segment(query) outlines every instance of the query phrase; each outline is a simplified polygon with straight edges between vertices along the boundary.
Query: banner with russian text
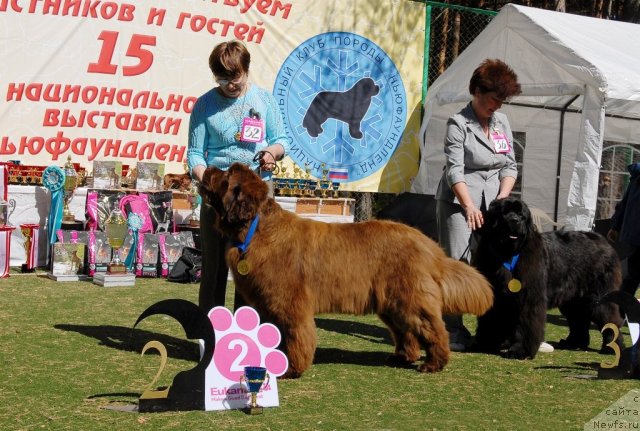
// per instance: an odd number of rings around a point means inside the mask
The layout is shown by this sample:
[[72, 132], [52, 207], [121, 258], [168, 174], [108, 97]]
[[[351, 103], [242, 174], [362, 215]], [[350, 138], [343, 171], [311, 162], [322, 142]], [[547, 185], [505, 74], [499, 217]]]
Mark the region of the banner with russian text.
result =
[[238, 39], [245, 41], [252, 55], [250, 81], [273, 92], [281, 108], [292, 147], [286, 161], [308, 169], [316, 179], [330, 174], [345, 190], [399, 192], [406, 190], [418, 166], [418, 136], [424, 41], [425, 4], [407, 0], [290, 0], [143, 0], [129, 1], [77, 0], [0, 0], [0, 92], [4, 100], [0, 107], [0, 161], [17, 160], [26, 165], [63, 165], [68, 155], [91, 172], [93, 160], [118, 160], [130, 166], [142, 161], [165, 163], [165, 173], [184, 173], [189, 115], [195, 99], [215, 85], [207, 63], [212, 47], [225, 40]]

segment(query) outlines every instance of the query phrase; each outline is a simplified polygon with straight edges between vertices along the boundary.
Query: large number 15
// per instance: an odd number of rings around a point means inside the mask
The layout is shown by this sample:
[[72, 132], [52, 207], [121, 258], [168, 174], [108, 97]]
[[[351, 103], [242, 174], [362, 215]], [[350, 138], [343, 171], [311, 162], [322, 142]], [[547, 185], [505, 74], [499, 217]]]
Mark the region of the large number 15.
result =
[[[153, 62], [153, 53], [142, 46], [156, 46], [156, 37], [147, 35], [133, 34], [126, 52], [127, 57], [137, 58], [139, 60], [137, 64], [132, 66], [122, 66], [122, 72], [124, 76], [130, 76], [139, 75], [147, 71], [151, 66]], [[119, 33], [105, 30], [101, 32], [98, 39], [102, 40], [102, 48], [97, 62], [89, 64], [87, 71], [91, 73], [115, 74], [117, 69], [117, 65], [112, 64], [112, 60]]]

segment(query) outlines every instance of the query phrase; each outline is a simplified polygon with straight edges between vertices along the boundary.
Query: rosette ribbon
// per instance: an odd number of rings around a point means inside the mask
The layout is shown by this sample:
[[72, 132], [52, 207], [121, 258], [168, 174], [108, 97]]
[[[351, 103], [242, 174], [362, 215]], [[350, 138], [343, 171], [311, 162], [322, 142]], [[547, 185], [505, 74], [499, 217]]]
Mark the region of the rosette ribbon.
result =
[[136, 213], [130, 212], [127, 219], [128, 226], [131, 232], [133, 239], [133, 243], [125, 260], [125, 265], [130, 272], [132, 272], [134, 268], [134, 259], [138, 245], [138, 238], [139, 234], [138, 231], [143, 227], [144, 223], [143, 217]]
[[57, 166], [48, 166], [43, 172], [42, 180], [43, 184], [51, 193], [51, 205], [47, 225], [47, 231], [49, 243], [50, 244], [56, 243], [56, 231], [60, 229], [62, 222], [63, 212], [64, 192], [63, 188], [65, 180], [65, 175], [63, 170]]

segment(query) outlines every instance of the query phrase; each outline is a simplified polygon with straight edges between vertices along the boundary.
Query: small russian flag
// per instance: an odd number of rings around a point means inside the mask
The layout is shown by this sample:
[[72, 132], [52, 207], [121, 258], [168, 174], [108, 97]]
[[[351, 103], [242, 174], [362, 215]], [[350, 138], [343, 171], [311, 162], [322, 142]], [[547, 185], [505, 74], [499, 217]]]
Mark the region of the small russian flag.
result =
[[331, 179], [337, 179], [348, 180], [348, 169], [340, 168], [331, 168], [329, 172], [328, 177]]

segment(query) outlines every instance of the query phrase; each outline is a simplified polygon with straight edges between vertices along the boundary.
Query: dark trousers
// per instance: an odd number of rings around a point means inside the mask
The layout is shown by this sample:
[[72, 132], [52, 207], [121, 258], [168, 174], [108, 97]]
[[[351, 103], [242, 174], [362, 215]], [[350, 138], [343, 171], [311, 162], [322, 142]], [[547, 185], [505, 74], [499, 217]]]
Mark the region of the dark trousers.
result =
[[640, 283], [640, 247], [634, 245], [632, 252], [627, 258], [627, 273], [623, 281], [621, 286], [621, 290], [630, 294], [634, 296]]
[[[221, 235], [214, 227], [216, 216], [215, 210], [209, 205], [204, 203], [201, 205], [200, 220], [200, 239], [202, 251], [202, 262], [201, 279], [199, 293], [199, 304], [200, 308], [207, 312], [212, 308], [216, 306], [225, 306], [226, 289], [229, 270], [225, 260], [225, 253], [228, 243], [228, 239]], [[246, 304], [241, 296], [236, 290], [234, 301], [234, 310]]]

